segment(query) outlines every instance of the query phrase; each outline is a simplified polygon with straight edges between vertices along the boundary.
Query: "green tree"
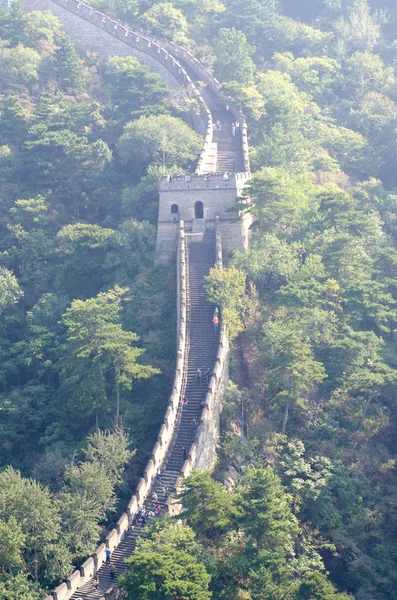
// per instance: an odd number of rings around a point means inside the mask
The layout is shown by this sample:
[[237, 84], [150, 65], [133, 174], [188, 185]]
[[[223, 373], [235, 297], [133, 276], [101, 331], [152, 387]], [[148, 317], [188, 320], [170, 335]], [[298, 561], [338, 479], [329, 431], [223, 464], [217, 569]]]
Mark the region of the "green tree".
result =
[[133, 166], [134, 170], [142, 170], [152, 163], [159, 165], [165, 163], [166, 169], [175, 165], [183, 168], [188, 167], [191, 162], [197, 158], [202, 145], [202, 141], [199, 135], [191, 130], [183, 121], [177, 118], [165, 115], [161, 116], [142, 117], [137, 120], [127, 124], [117, 146], [122, 162]]
[[0, 100], [0, 138], [3, 142], [19, 146], [21, 142], [26, 136], [28, 126], [29, 112], [26, 106], [22, 104], [15, 96], [7, 96]]
[[288, 53], [281, 54], [276, 52], [274, 59], [277, 70], [288, 73], [292, 80], [299, 90], [308, 93], [317, 102], [324, 104], [336, 101], [335, 92], [335, 82], [341, 69], [341, 65], [335, 60], [325, 56], [317, 57], [302, 57], [295, 59], [292, 54]]
[[299, 587], [293, 600], [347, 600], [352, 597], [344, 593], [337, 593], [334, 585], [328, 581], [325, 575], [320, 572], [313, 572], [305, 575], [299, 583]]
[[128, 600], [168, 600], [172, 598], [180, 598], [186, 600], [210, 600], [213, 596], [209, 590], [210, 576], [201, 558], [202, 551], [196, 541], [193, 531], [188, 527], [175, 524], [167, 524], [157, 530], [153, 528], [148, 539], [140, 539], [133, 555], [126, 560], [130, 570], [119, 579], [119, 585], [124, 591]]
[[104, 287], [104, 279], [106, 275], [105, 263], [107, 254], [115, 244], [116, 231], [93, 224], [83, 223], [74, 223], [67, 225], [59, 230], [56, 237], [57, 275], [57, 286], [61, 289], [70, 289], [73, 296], [94, 295], [100, 289]]
[[87, 445], [84, 452], [87, 461], [94, 463], [97, 462], [102, 466], [108, 476], [115, 485], [121, 482], [125, 465], [129, 462], [134, 454], [129, 448], [131, 443], [126, 433], [121, 428], [116, 428], [111, 431], [98, 431], [90, 435], [87, 439]]
[[84, 66], [73, 44], [68, 36], [63, 34], [56, 37], [56, 41], [57, 47], [54, 54], [53, 63], [53, 69], [60, 89], [66, 92], [75, 92], [80, 90], [84, 85]]
[[0, 579], [0, 597], [9, 600], [43, 600], [46, 596], [46, 592], [37, 585], [39, 584], [32, 583], [24, 573], [18, 573], [17, 575], [5, 576]]
[[221, 28], [213, 42], [216, 55], [216, 60], [214, 64], [214, 69], [216, 77], [223, 82], [228, 82], [235, 81], [244, 86], [252, 82], [255, 71], [255, 65], [250, 57], [253, 52], [246, 40], [244, 33], [240, 32], [233, 28], [231, 29]]
[[103, 70], [103, 77], [111, 102], [109, 109], [113, 119], [117, 119], [123, 125], [128, 121], [141, 116], [149, 116], [168, 112], [167, 101], [170, 91], [168, 86], [157, 73], [152, 72], [148, 67], [141, 65], [137, 59], [131, 56], [122, 57], [114, 56], [109, 58]]
[[265, 563], [272, 565], [278, 568], [278, 564], [284, 564], [287, 555], [292, 553], [292, 543], [299, 530], [297, 520], [291, 510], [291, 497], [285, 492], [279, 478], [271, 467], [263, 468], [257, 468], [249, 466], [245, 471], [239, 482], [235, 499], [236, 508], [238, 512], [237, 521], [246, 533], [255, 543], [257, 554], [262, 556]]
[[254, 282], [257, 289], [268, 297], [275, 293], [280, 287], [292, 279], [300, 265], [300, 245], [296, 243], [290, 243], [281, 239], [274, 233], [262, 235], [259, 239], [252, 242], [249, 249], [244, 253], [236, 253], [233, 259], [233, 263], [237, 268], [246, 272], [250, 280]]
[[312, 188], [309, 178], [305, 175], [291, 176], [286, 170], [272, 167], [264, 167], [254, 174], [246, 194], [251, 204], [251, 210], [256, 220], [255, 224], [262, 232], [266, 230], [290, 231], [296, 230], [311, 208], [311, 196]]
[[116, 428], [112, 431], [98, 431], [87, 438], [86, 447], [83, 451], [85, 458], [84, 462], [72, 463], [66, 466], [62, 490], [57, 496], [56, 503], [61, 516], [63, 539], [75, 558], [79, 559], [93, 552], [98, 542], [102, 529], [101, 524], [110, 513], [115, 510], [116, 500], [115, 491], [116, 487], [122, 480], [122, 476], [126, 463], [130, 460], [134, 453], [129, 450], [130, 442], [127, 435], [120, 429]]
[[0, 571], [4, 576], [4, 573], [15, 573], [19, 570], [24, 569], [24, 563], [22, 557], [22, 551], [25, 544], [25, 537], [15, 517], [11, 516], [7, 521], [0, 521]]
[[258, 55], [267, 56], [271, 55], [271, 50], [280, 38], [280, 34], [277, 21], [281, 18], [278, 12], [279, 4], [278, 0], [239, 0], [227, 0], [225, 4], [226, 10], [221, 14], [222, 26], [228, 28], [234, 28], [238, 31], [243, 32], [247, 38], [249, 44], [257, 49]]
[[[83, 377], [80, 361], [89, 371], [97, 374], [98, 380], [97, 389], [90, 392], [99, 397], [102, 404], [108, 399], [106, 377], [109, 370], [111, 374], [111, 381], [114, 392], [113, 396], [115, 405], [115, 424], [118, 425], [120, 414], [120, 391], [131, 389], [133, 379], [148, 378], [159, 371], [147, 365], [138, 364], [137, 360], [145, 350], [132, 345], [140, 338], [134, 333], [123, 330], [119, 321], [122, 301], [129, 290], [117, 287], [112, 289], [86, 301], [74, 300], [64, 315], [62, 321], [67, 329], [67, 345], [64, 351], [69, 358], [69, 364], [61, 369], [64, 375], [72, 383], [75, 377]], [[94, 406], [90, 408], [98, 408], [97, 402], [93, 398]]]
[[382, 60], [379, 55], [376, 55], [369, 52], [356, 52], [344, 62], [343, 77], [341, 81], [342, 90], [349, 99], [359, 98], [370, 92], [379, 91], [392, 82], [393, 78], [393, 72], [389, 67], [385, 67]]
[[270, 387], [275, 395], [274, 400], [284, 406], [284, 416], [281, 429], [281, 433], [285, 434], [289, 418], [290, 408], [299, 406], [301, 407], [306, 405], [305, 393], [321, 382], [327, 377], [323, 364], [316, 359], [311, 345], [299, 329], [299, 321], [286, 322], [282, 319], [278, 320], [270, 319], [263, 325], [264, 343], [263, 348], [272, 368], [269, 380]]
[[162, 37], [178, 43], [185, 43], [188, 29], [188, 23], [182, 11], [174, 7], [172, 3], [164, 2], [156, 3], [143, 14], [139, 21], [143, 30], [157, 37]]
[[182, 502], [183, 508], [183, 516], [195, 532], [199, 535], [204, 535], [209, 538], [213, 538], [218, 536], [226, 531], [230, 525], [234, 512], [232, 496], [223, 485], [213, 480], [209, 472], [201, 472], [197, 471], [192, 474], [183, 480], [183, 487], [178, 499]]
[[377, 43], [381, 34], [380, 23], [375, 14], [371, 16], [370, 6], [367, 0], [360, 0], [351, 4], [351, 9], [346, 16], [341, 18], [336, 24], [337, 42], [337, 49], [342, 56], [350, 51], [371, 51]]
[[[60, 198], [61, 202], [72, 203], [75, 210], [78, 215], [81, 208], [87, 205], [87, 190], [93, 187], [94, 182], [111, 160], [112, 154], [107, 144], [101, 139], [90, 142], [86, 135], [79, 135], [67, 129], [51, 130], [43, 125], [34, 124], [29, 131], [29, 137], [25, 144], [23, 173], [30, 185], [30, 189], [52, 191], [53, 196]], [[71, 180], [70, 173], [75, 174]]]
[[14, 304], [23, 296], [23, 292], [20, 287], [16, 278], [11, 271], [0, 266], [0, 312], [4, 311], [8, 307]]
[[380, 397], [387, 386], [394, 385], [397, 380], [397, 370], [391, 367], [383, 360], [382, 353], [384, 342], [372, 332], [352, 332], [352, 337], [360, 343], [355, 347], [357, 352], [348, 365], [343, 374], [343, 382], [345, 389], [352, 393], [358, 397], [363, 399], [363, 406], [360, 419], [359, 430], [363, 427], [368, 412], [372, 404]]
[[0, 89], [3, 93], [8, 89], [20, 90], [22, 88], [33, 90], [38, 81], [39, 74], [38, 74], [41, 58], [38, 52], [30, 48], [26, 48], [22, 44], [18, 44], [15, 48], [0, 48]]
[[97, 7], [107, 13], [111, 15], [119, 18], [128, 23], [134, 24], [135, 19], [139, 14], [141, 6], [139, 0], [92, 0], [92, 5]]
[[280, 572], [276, 578], [270, 569], [263, 567], [253, 570], [249, 573], [250, 579], [249, 587], [250, 597], [253, 600], [263, 600], [264, 597], [267, 600], [284, 600], [287, 598], [295, 598], [294, 592], [297, 586], [296, 582], [291, 582], [291, 578], [288, 573], [283, 573], [280, 577]]
[[24, 479], [19, 472], [9, 467], [0, 474], [0, 515], [8, 521], [13, 516], [19, 524], [22, 533], [25, 537], [25, 542], [23, 550], [23, 558], [28, 571], [36, 581], [47, 582], [51, 584], [68, 575], [71, 570], [71, 557], [68, 550], [62, 541], [60, 517], [52, 501], [48, 490], [32, 479]]
[[61, 26], [58, 18], [53, 15], [49, 12], [33, 11], [24, 15], [22, 27], [23, 32], [21, 41], [26, 46], [31, 47], [38, 51], [41, 55], [53, 54], [56, 47], [56, 41], [60, 33]]
[[321, 133], [321, 145], [328, 151], [332, 157], [336, 159], [343, 170], [350, 175], [357, 177], [362, 177], [371, 173], [376, 174], [376, 168], [377, 164], [370, 155], [367, 140], [359, 133], [344, 127], [324, 127]]
[[158, 214], [159, 184], [163, 173], [160, 166], [153, 165], [148, 167], [147, 172], [136, 186], [124, 188], [122, 194], [122, 209], [123, 215], [127, 218], [132, 218], [141, 221], [146, 220], [153, 224], [157, 224]]

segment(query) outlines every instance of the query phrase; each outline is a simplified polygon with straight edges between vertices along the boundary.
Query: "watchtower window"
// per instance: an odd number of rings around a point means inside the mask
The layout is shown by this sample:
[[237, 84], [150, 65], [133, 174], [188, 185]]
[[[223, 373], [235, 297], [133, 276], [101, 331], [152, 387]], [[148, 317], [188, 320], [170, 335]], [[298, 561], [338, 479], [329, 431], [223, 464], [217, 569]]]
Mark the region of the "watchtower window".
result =
[[195, 204], [195, 218], [198, 219], [202, 219], [203, 217], [204, 210], [203, 209], [203, 204], [201, 201], [197, 201]]
[[171, 213], [174, 214], [178, 213], [179, 211], [178, 205], [177, 204], [173, 204], [171, 207]]

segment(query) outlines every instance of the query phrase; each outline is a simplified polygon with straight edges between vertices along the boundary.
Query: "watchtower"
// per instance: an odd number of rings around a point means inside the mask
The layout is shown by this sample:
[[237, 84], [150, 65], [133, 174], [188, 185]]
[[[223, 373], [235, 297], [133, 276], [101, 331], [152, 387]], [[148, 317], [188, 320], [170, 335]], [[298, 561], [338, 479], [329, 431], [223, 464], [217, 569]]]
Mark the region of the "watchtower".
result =
[[223, 244], [223, 249], [227, 252], [235, 250], [244, 250], [248, 244], [248, 233], [251, 222], [250, 217], [239, 210], [236, 203], [249, 176], [248, 173], [234, 173], [229, 175], [221, 174], [206, 175], [164, 176], [160, 184], [160, 192], [158, 226], [156, 249], [156, 263], [164, 263], [170, 261], [176, 253], [179, 224], [179, 220], [183, 219], [186, 232], [200, 233], [215, 228], [215, 220], [218, 215]]

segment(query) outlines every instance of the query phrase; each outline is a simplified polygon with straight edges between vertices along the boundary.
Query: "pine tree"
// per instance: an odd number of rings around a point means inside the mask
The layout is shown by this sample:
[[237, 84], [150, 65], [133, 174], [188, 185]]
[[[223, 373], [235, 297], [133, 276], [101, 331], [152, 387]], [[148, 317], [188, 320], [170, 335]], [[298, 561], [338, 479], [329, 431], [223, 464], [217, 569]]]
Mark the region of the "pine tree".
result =
[[57, 43], [57, 48], [54, 57], [54, 69], [60, 89], [66, 92], [77, 91], [83, 87], [84, 81], [83, 73], [84, 69], [82, 62], [78, 54], [69, 37], [65, 35], [59, 35], [56, 41]]
[[290, 508], [291, 498], [285, 492], [280, 480], [271, 467], [263, 468], [257, 468], [249, 466], [241, 479], [238, 492], [235, 497], [238, 514], [238, 522], [255, 544], [258, 555], [262, 555], [266, 562], [266, 556], [270, 562], [278, 562], [283, 563], [287, 554], [290, 550], [292, 542], [299, 530], [297, 521]]

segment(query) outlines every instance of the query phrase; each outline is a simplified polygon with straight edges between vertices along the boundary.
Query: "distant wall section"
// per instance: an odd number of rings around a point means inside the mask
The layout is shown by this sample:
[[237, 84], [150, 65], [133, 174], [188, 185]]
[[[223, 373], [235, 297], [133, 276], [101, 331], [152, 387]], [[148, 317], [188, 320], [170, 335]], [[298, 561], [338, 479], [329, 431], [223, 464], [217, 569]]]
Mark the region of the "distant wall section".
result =
[[[20, 0], [22, 8], [26, 11], [48, 11], [57, 16], [66, 34], [70, 36], [76, 47], [82, 53], [95, 53], [102, 59], [106, 59], [112, 56], [134, 56], [143, 64], [159, 74], [168, 82], [173, 89], [185, 88], [189, 96], [196, 101], [199, 109], [198, 114], [192, 115], [196, 130], [204, 136], [203, 148], [199, 160], [199, 169], [206, 169], [208, 164], [212, 159], [212, 116], [203, 98], [194, 85], [191, 79], [179, 62], [157, 43], [118, 21], [77, 0]], [[8, 7], [10, 0], [0, 0], [0, 3], [6, 3], [4, 9]]]
[[[95, 53], [104, 60], [112, 56], [134, 56], [142, 63], [163, 76], [173, 88], [179, 88], [181, 84], [168, 68], [163, 65], [146, 51], [146, 42], [137, 36], [141, 41], [137, 42], [134, 37], [126, 34], [127, 30], [123, 28], [115, 21], [113, 25], [107, 21], [103, 21], [100, 13], [83, 4], [77, 9], [78, 4], [71, 0], [60, 3], [53, 0], [21, 0], [21, 5], [25, 11], [49, 11], [59, 19], [65, 32], [72, 40], [78, 50], [82, 53]], [[76, 5], [76, 11], [71, 11]]]

